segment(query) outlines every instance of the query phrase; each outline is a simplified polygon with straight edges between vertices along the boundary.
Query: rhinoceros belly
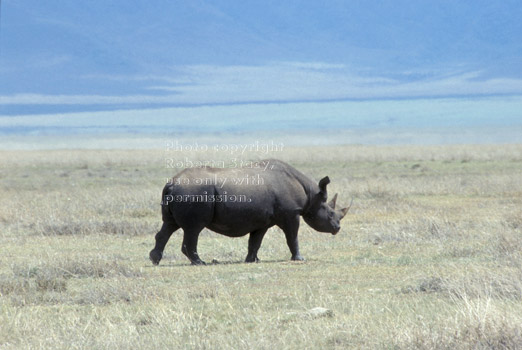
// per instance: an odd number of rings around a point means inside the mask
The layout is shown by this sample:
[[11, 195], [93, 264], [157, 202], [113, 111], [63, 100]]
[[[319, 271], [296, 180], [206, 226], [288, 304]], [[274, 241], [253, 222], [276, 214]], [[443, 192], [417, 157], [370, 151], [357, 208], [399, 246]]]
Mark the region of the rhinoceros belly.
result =
[[272, 208], [261, 208], [251, 203], [215, 203], [214, 216], [211, 223], [207, 227], [208, 229], [227, 236], [236, 237], [243, 236], [253, 231], [271, 226], [273, 225], [273, 215]]

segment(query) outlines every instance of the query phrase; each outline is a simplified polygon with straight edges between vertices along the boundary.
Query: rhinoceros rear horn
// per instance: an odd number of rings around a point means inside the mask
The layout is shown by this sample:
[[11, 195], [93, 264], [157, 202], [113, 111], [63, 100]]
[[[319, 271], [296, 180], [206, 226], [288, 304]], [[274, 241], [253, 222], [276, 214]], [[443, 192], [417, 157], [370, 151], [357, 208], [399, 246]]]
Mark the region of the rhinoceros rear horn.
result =
[[333, 198], [328, 204], [332, 209], [335, 209], [337, 197], [339, 195], [336, 193]]
[[327, 193], [326, 185], [327, 186], [330, 182], [330, 180], [328, 176], [326, 176], [319, 181], [319, 185], [320, 191], [325, 194]]

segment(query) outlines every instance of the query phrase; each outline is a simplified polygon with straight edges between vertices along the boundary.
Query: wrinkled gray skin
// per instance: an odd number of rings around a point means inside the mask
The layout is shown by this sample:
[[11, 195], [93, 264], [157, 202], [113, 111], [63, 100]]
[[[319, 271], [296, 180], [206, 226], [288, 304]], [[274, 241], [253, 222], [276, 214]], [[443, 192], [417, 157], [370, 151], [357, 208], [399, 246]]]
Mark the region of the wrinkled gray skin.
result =
[[[257, 253], [267, 229], [275, 225], [283, 230], [293, 260], [304, 260], [299, 251], [298, 238], [299, 222], [302, 215], [307, 224], [317, 231], [335, 234], [340, 230], [340, 220], [348, 213], [349, 207], [336, 211], [335, 206], [337, 195], [327, 204], [327, 185], [330, 181], [328, 177], [321, 179], [318, 184], [291, 166], [281, 161], [271, 159], [258, 162], [257, 167], [225, 169], [208, 167], [186, 169], [177, 174], [163, 189], [162, 212], [163, 224], [161, 230], [155, 235], [156, 245], [150, 253], [150, 259], [156, 266], [160, 262], [164, 248], [173, 232], [180, 228], [184, 230], [182, 251], [193, 264], [205, 264], [197, 254], [198, 235], [205, 228], [230, 237], [239, 237], [250, 233], [246, 262], [258, 262]], [[233, 180], [247, 177], [258, 178], [257, 183], [234, 184]], [[217, 183], [204, 184], [205, 180], [218, 178]], [[233, 195], [239, 196], [243, 195], [243, 201], [233, 201]]]

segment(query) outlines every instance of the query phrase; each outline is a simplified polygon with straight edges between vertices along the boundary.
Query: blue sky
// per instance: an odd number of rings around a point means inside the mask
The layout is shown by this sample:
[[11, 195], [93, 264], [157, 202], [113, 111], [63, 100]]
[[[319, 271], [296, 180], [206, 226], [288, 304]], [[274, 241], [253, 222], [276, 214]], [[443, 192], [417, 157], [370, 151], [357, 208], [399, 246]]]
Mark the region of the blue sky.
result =
[[139, 109], [220, 104], [361, 100], [411, 99], [445, 97], [455, 98], [500, 95], [520, 96], [522, 90], [522, 1], [412, 1], [394, 0], [372, 1], [243, 1], [215, 0], [168, 1], [164, 0], [138, 1], [2, 0], [1, 5], [0, 40], [0, 115], [119, 109]]

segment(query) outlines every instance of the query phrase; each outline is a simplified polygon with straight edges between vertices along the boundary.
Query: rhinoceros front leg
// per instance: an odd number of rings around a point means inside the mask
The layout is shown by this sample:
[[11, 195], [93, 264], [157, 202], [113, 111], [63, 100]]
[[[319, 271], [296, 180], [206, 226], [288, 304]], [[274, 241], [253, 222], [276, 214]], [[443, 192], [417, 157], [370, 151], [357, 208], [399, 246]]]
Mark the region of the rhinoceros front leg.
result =
[[302, 261], [305, 259], [301, 255], [299, 251], [298, 235], [299, 225], [300, 220], [298, 214], [296, 217], [292, 217], [286, 220], [284, 224], [279, 226], [284, 231], [286, 238], [287, 244], [292, 254], [292, 260]]
[[197, 251], [197, 247], [198, 239], [201, 229], [184, 229], [184, 236], [181, 250], [183, 254], [187, 256], [193, 265], [206, 265], [206, 263], [199, 258]]
[[250, 233], [248, 247], [248, 254], [245, 260], [245, 262], [249, 263], [250, 262], [259, 262], [259, 260], [257, 256], [257, 253], [260, 247], [263, 238], [268, 229], [269, 228], [265, 228], [263, 229], [255, 230]]
[[155, 236], [155, 241], [156, 241], [154, 249], [150, 252], [149, 256], [154, 265], [158, 265], [161, 259], [162, 259], [163, 251], [169, 239], [173, 232], [180, 228], [176, 223], [172, 222], [163, 222], [162, 228], [160, 230]]

